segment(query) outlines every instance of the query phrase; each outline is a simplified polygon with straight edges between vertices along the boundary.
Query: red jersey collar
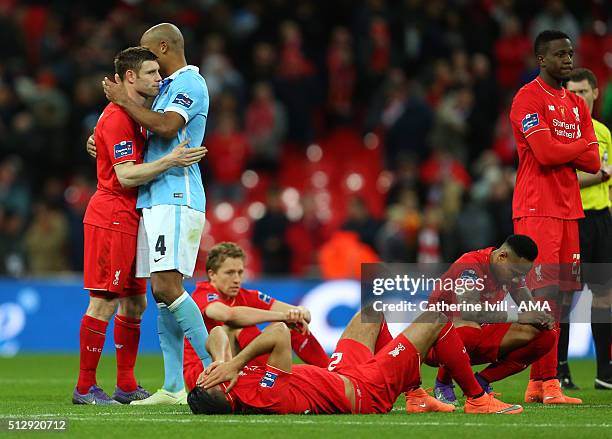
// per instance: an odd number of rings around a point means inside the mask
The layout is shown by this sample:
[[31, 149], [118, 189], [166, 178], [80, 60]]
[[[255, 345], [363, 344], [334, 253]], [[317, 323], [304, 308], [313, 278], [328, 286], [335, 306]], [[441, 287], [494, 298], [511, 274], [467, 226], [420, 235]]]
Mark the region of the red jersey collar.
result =
[[566, 90], [563, 86], [561, 89], [556, 89], [545, 83], [539, 76], [535, 78], [535, 80], [542, 89], [548, 94], [555, 97], [561, 98], [565, 98], [566, 94]]

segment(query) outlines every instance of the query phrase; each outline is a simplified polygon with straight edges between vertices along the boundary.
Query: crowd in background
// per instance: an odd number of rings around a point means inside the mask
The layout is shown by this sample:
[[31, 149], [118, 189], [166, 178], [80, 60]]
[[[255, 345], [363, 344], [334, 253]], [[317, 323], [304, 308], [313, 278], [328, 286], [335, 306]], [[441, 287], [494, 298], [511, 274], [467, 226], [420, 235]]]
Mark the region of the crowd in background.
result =
[[82, 271], [82, 216], [95, 186], [95, 161], [86, 155], [84, 144], [106, 103], [99, 81], [112, 73], [112, 61], [118, 50], [138, 44], [142, 32], [158, 22], [173, 22], [184, 32], [188, 62], [198, 66], [207, 83], [211, 101], [205, 141], [210, 153], [201, 164], [207, 196], [208, 224], [202, 243], [202, 252], [221, 239], [235, 239], [248, 250], [250, 271], [255, 274], [337, 277], [357, 276], [360, 261], [419, 262], [451, 261], [465, 251], [500, 243], [512, 231], [511, 204], [516, 165], [515, 146], [507, 113], [515, 91], [538, 74], [531, 43], [538, 32], [554, 28], [569, 34], [576, 47], [576, 64], [593, 69], [599, 80], [602, 96], [596, 104], [595, 116], [609, 125], [612, 120], [612, 85], [607, 85], [612, 65], [611, 1], [604, 0], [547, 1], [495, 0], [337, 0], [329, 2], [310, 0], [172, 0], [96, 2], [0, 0], [0, 274], [14, 276]]

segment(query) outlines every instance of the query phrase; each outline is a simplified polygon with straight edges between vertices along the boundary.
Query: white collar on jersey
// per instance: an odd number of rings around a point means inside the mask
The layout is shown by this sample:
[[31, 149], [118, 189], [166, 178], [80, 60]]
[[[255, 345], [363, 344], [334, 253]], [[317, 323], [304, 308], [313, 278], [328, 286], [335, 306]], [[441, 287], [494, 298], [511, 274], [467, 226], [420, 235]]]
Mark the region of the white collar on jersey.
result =
[[176, 71], [171, 75], [166, 78], [164, 78], [164, 81], [170, 81], [176, 79], [177, 76], [181, 73], [188, 70], [192, 70], [196, 72], [199, 72], [199, 68], [196, 66], [192, 65], [188, 65], [184, 67], [183, 67]]

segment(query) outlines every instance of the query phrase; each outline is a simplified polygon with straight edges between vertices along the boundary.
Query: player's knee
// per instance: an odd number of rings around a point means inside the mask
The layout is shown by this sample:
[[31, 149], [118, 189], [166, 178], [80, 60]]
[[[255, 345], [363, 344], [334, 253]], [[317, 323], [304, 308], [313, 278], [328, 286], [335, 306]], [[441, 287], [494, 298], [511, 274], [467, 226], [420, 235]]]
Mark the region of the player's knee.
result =
[[113, 315], [117, 309], [119, 301], [117, 297], [109, 295], [101, 295], [93, 296], [92, 294], [86, 313], [87, 315], [96, 319], [106, 321], [108, 322]]
[[137, 296], [134, 296], [123, 299], [120, 301], [119, 310], [119, 314], [127, 316], [133, 318], [141, 318], [144, 313], [146, 309], [147, 304], [147, 300], [145, 295], [141, 295]]
[[427, 323], [431, 324], [438, 325], [442, 328], [448, 321], [448, 317], [444, 314], [440, 312], [434, 311], [424, 311], [415, 321], [415, 323]]

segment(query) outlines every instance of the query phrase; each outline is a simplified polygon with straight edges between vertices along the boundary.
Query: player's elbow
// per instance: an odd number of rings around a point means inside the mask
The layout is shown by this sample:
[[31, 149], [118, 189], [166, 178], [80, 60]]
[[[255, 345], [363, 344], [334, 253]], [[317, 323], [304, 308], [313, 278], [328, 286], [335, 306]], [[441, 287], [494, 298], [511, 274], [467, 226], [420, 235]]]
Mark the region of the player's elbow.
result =
[[180, 128], [174, 124], [167, 120], [163, 120], [159, 127], [155, 132], [162, 137], [167, 139], [171, 139], [176, 137]]

